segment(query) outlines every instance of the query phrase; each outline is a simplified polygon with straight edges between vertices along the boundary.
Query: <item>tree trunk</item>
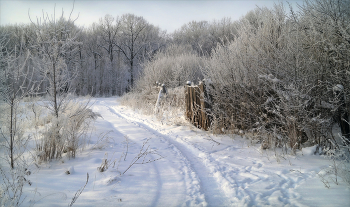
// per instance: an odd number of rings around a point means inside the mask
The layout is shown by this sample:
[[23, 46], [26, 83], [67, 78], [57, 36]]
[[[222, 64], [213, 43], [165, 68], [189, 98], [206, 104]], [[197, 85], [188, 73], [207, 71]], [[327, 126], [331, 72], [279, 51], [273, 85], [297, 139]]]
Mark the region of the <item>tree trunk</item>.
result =
[[10, 156], [11, 168], [14, 169], [14, 165], [13, 152], [13, 144], [14, 140], [13, 123], [13, 110], [14, 104], [13, 106], [14, 102], [12, 98], [11, 102], [10, 111], [10, 116], [11, 120], [10, 121]]

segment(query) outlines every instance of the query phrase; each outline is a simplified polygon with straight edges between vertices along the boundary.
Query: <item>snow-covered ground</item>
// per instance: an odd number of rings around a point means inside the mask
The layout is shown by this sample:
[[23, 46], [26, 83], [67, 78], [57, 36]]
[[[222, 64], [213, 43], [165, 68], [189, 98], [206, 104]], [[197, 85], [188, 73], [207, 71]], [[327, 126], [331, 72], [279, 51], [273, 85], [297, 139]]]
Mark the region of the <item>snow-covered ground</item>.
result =
[[[73, 206], [350, 206], [350, 188], [342, 184], [336, 186], [333, 182], [328, 190], [316, 174], [331, 163], [319, 155], [313, 155], [314, 148], [305, 149], [294, 156], [280, 154], [275, 157], [275, 152], [267, 150], [261, 150], [259, 146], [251, 144], [240, 136], [214, 135], [195, 128], [184, 121], [180, 124], [174, 125], [168, 125], [151, 116], [142, 115], [119, 104], [118, 98], [94, 98], [93, 111], [100, 113], [103, 118], [99, 118], [95, 125], [96, 129], [87, 148], [72, 159], [65, 158], [42, 165], [38, 168], [33, 166], [32, 173], [29, 178], [33, 185], [25, 185], [24, 192], [27, 197], [22, 206], [68, 206], [77, 191], [83, 187], [86, 182], [86, 175], [89, 174], [89, 182]], [[128, 168], [133, 161], [140, 153], [140, 149], [150, 152], [146, 157], [142, 157], [136, 162], [141, 164], [135, 164]], [[110, 167], [102, 173], [97, 170], [106, 158]], [[98, 141], [98, 135], [109, 131], [105, 141]], [[71, 175], [64, 173], [70, 168]], [[156, 159], [160, 159], [149, 163], [145, 163]]]

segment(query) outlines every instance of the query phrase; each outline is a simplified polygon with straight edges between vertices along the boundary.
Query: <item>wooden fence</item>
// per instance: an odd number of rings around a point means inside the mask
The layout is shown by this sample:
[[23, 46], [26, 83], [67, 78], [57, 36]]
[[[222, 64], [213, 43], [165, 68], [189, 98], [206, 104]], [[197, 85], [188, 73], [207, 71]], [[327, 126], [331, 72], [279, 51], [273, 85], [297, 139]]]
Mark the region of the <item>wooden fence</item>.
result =
[[206, 130], [208, 130], [211, 124], [211, 117], [208, 113], [210, 106], [205, 100], [206, 99], [205, 94], [205, 85], [202, 81], [196, 86], [192, 86], [189, 84], [185, 86], [185, 90], [186, 112], [186, 118], [191, 121], [192, 124], [199, 128]]

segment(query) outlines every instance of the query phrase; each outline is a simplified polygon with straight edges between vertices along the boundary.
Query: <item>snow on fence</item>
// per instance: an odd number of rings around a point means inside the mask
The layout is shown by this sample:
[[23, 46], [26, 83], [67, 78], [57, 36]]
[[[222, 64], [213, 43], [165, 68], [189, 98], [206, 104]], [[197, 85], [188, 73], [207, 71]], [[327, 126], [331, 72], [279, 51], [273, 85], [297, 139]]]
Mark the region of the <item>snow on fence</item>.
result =
[[186, 114], [186, 118], [194, 125], [199, 128], [206, 130], [208, 130], [211, 124], [211, 116], [207, 113], [210, 106], [205, 100], [206, 99], [205, 94], [205, 86], [204, 82], [200, 82], [199, 84], [195, 86], [191, 86], [191, 82], [189, 81], [188, 81], [185, 87], [185, 92]]

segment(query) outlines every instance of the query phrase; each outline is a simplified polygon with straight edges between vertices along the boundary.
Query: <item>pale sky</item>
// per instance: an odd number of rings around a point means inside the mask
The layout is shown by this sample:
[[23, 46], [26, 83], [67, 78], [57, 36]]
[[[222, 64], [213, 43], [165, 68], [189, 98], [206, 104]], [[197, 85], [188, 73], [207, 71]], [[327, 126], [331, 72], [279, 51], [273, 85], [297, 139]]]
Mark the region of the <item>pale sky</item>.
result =
[[[151, 1], [147, 0], [132, 1], [120, 0], [104, 0], [100, 1], [92, 0], [76, 0], [72, 17], [79, 17], [75, 24], [80, 25], [89, 26], [94, 22], [98, 22], [99, 18], [104, 17], [107, 13], [115, 17], [127, 13], [131, 13], [139, 16], [143, 16], [148, 22], [172, 33], [175, 29], [179, 29], [183, 25], [193, 20], [199, 21], [204, 20], [209, 21], [218, 20], [224, 17], [231, 17], [232, 20], [237, 20], [249, 11], [255, 8], [265, 6], [269, 8], [273, 7], [274, 2], [279, 2], [272, 0], [227, 0], [223, 1], [205, 0], [207, 1], [193, 0], [170, 1], [168, 0], [155, 0]], [[18, 23], [29, 23], [28, 10], [30, 9], [30, 15], [32, 20], [42, 16], [42, 11], [50, 15], [54, 13], [54, 8], [56, 4], [56, 16], [60, 15], [63, 7], [66, 17], [68, 17], [73, 5], [73, 0], [25, 0], [21, 1], [17, 0], [0, 0], [0, 25], [4, 25]], [[297, 3], [302, 5], [302, 0], [288, 0], [294, 8]], [[289, 6], [283, 0], [287, 10]]]

